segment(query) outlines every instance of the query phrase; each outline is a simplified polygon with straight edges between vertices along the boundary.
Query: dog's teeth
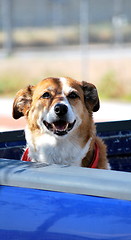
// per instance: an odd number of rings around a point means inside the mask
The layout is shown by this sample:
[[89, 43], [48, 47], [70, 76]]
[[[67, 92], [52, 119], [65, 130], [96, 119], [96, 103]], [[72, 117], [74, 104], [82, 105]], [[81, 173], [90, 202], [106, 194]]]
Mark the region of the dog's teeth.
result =
[[56, 128], [54, 124], [52, 124], [53, 128], [53, 130], [56, 130]]
[[67, 134], [73, 127], [76, 121], [76, 120], [72, 123], [68, 123], [64, 121], [60, 121], [62, 120], [58, 121], [57, 121], [53, 123], [49, 123], [45, 121], [43, 121], [44, 125], [46, 126], [48, 130], [53, 132], [54, 134], [61, 135], [61, 136]]
[[53, 123], [52, 126], [53, 124], [53, 130], [62, 131], [60, 132], [66, 131], [66, 130], [68, 127], [68, 123], [64, 125], [57, 125]]
[[64, 130], [67, 130], [68, 126], [68, 123], [67, 123]]

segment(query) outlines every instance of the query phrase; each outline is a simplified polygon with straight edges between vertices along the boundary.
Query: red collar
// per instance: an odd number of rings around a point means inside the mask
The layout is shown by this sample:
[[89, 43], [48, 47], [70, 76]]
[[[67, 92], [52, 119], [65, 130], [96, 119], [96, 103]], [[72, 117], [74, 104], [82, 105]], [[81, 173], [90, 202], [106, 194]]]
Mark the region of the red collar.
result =
[[[97, 143], [95, 143], [95, 149], [93, 159], [89, 166], [89, 168], [97, 168], [99, 159], [99, 154], [100, 152], [99, 147]], [[26, 149], [22, 156], [21, 160], [24, 161], [31, 161], [30, 157], [29, 156], [29, 148], [26, 148]]]
[[95, 146], [93, 159], [89, 165], [88, 168], [97, 168], [99, 159], [100, 151], [99, 147], [97, 143], [95, 143]]
[[26, 149], [22, 156], [21, 160], [24, 161], [31, 161], [30, 157], [29, 156], [29, 148], [26, 148]]

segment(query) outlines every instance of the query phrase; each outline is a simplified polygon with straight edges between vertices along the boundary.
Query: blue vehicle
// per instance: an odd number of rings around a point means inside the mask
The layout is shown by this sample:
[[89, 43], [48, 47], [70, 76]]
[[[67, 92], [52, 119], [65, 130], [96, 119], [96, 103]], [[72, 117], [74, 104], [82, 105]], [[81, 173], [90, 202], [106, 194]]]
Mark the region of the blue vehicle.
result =
[[25, 144], [24, 131], [17, 131], [0, 133], [0, 224], [0, 240], [53, 240], [51, 239], [60, 240], [94, 240], [98, 239], [103, 240], [131, 240], [131, 147], [131, 120], [128, 121], [97, 123], [97, 129], [98, 135], [102, 137], [108, 147], [108, 158], [111, 165], [112, 171], [66, 166], [46, 166], [40, 163], [25, 162], [19, 161], [21, 157]]

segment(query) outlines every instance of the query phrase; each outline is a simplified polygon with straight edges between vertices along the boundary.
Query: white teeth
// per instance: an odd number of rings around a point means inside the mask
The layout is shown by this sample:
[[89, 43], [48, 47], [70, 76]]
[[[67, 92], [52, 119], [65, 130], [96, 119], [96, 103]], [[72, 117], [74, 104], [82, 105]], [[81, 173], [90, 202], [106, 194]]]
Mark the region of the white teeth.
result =
[[53, 130], [57, 130], [61, 132], [66, 131], [68, 128], [68, 123], [64, 126], [66, 127], [60, 128], [55, 126], [55, 124], [52, 124], [53, 128]]
[[67, 130], [68, 126], [68, 123], [67, 123], [64, 130]]

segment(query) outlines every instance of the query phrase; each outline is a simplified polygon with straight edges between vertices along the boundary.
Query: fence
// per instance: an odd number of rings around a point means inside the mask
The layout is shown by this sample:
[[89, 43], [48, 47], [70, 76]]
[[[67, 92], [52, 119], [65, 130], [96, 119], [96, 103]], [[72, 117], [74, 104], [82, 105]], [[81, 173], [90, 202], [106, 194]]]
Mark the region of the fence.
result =
[[130, 11], [131, 7], [131, 1], [129, 0], [79, 0], [22, 0], [0, 0], [0, 49], [4, 49], [9, 54], [16, 50], [17, 48], [42, 47], [61, 45], [68, 45], [92, 43], [97, 44], [116, 44], [131, 43], [131, 30], [130, 26], [131, 22], [131, 15]]

